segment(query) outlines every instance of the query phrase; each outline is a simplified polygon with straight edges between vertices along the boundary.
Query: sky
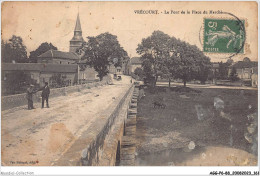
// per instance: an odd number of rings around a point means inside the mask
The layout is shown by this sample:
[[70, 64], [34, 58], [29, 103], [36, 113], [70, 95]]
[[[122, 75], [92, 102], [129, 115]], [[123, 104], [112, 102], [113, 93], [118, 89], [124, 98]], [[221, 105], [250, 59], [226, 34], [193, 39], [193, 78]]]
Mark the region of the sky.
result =
[[[69, 41], [72, 39], [78, 11], [79, 13], [84, 40], [88, 36], [96, 36], [105, 32], [109, 32], [117, 36], [120, 44], [128, 53], [130, 57], [139, 56], [136, 52], [137, 45], [145, 38], [151, 35], [153, 31], [160, 30], [169, 35], [180, 39], [198, 47], [202, 50], [203, 32], [203, 22], [204, 18], [214, 18], [235, 19], [232, 16], [220, 14], [180, 14], [181, 11], [207, 11], [212, 10], [232, 13], [240, 19], [246, 19], [246, 34], [245, 53], [233, 57], [232, 59], [236, 61], [241, 60], [245, 57], [249, 57], [251, 60], [258, 61], [258, 31], [257, 2], [160, 2], [41, 2], [37, 2], [6, 2], [2, 3], [1, 21], [2, 29], [2, 40], [8, 40], [13, 34], [22, 37], [28, 53], [38, 48], [39, 45], [44, 42], [50, 42], [61, 51], [69, 51]], [[211, 61], [221, 61], [225, 62], [228, 56], [222, 53], [212, 54], [204, 53], [211, 58]], [[134, 10], [158, 10], [158, 14], [137, 14]], [[171, 13], [171, 11], [180, 11], [179, 14]], [[164, 14], [167, 10], [171, 14]]]

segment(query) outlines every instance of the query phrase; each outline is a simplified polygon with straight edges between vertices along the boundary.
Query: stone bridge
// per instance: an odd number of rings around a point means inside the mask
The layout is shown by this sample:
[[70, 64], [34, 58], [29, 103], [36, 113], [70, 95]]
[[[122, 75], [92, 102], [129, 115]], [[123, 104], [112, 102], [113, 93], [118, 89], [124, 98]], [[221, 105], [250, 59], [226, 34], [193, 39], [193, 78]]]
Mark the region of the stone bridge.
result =
[[[15, 95], [11, 97], [2, 97], [2, 142], [1, 144], [2, 164], [10, 166], [30, 165], [47, 166], [102, 166], [125, 165], [135, 165], [135, 140], [138, 88], [134, 84], [130, 82], [131, 77], [123, 76], [121, 81], [113, 81], [110, 79], [106, 79], [102, 82], [95, 83], [56, 90], [51, 90], [50, 108], [40, 109], [40, 103], [35, 103], [36, 109], [32, 110], [27, 110], [25, 104], [24, 95]], [[18, 106], [15, 105], [15, 97], [19, 100]], [[37, 102], [37, 94], [35, 100]]]

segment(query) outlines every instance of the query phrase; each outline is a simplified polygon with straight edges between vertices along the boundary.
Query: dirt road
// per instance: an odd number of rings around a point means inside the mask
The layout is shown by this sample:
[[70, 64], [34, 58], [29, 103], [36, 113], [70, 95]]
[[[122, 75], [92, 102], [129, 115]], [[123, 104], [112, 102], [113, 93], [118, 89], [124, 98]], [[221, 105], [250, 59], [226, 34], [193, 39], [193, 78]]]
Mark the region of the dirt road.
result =
[[100, 119], [99, 113], [104, 112], [116, 98], [127, 91], [130, 85], [130, 77], [122, 76], [122, 81], [114, 81], [114, 85], [109, 85], [87, 89], [60, 97], [50, 99], [50, 108], [41, 109], [41, 104], [35, 104], [36, 109], [28, 111], [25, 106], [2, 111], [2, 122], [1, 126], [2, 131], [1, 144], [2, 165], [16, 166], [17, 165], [31, 165], [50, 166], [52, 163], [60, 158], [89, 126], [93, 122]]

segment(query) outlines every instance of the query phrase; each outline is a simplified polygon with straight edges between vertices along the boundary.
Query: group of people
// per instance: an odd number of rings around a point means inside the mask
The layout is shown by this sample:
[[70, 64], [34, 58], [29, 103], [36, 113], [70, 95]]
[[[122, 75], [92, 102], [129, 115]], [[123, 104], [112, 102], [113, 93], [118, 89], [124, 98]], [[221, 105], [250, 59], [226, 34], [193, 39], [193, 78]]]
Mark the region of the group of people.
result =
[[28, 101], [28, 110], [35, 109], [33, 105], [33, 94], [34, 94], [39, 91], [42, 91], [41, 98], [42, 96], [42, 108], [44, 108], [44, 102], [46, 101], [47, 108], [49, 108], [49, 104], [48, 99], [49, 99], [50, 89], [48, 85], [48, 82], [45, 82], [45, 86], [37, 90], [34, 89], [34, 85], [31, 84], [29, 88], [27, 90], [27, 97], [26, 97]]

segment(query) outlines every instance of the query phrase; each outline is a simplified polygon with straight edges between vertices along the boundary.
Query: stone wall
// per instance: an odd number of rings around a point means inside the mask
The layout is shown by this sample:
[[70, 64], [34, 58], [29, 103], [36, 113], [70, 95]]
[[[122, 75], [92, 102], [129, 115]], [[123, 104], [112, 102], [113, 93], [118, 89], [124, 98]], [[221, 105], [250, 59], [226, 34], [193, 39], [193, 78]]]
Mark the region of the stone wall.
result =
[[[106, 77], [105, 76], [101, 82], [96, 82], [79, 85], [60, 88], [51, 89], [51, 91], [50, 98], [67, 95], [67, 93], [71, 93], [79, 91], [82, 89], [95, 87], [107, 84], [111, 82], [111, 77], [109, 76]], [[24, 94], [11, 95], [7, 96], [2, 96], [1, 99], [1, 109], [2, 111], [5, 110], [20, 106], [23, 106], [27, 104], [26, 93], [22, 93]], [[41, 91], [38, 91], [33, 97], [33, 101], [36, 102], [40, 102], [41, 100]]]
[[[123, 94], [114, 101], [107, 110], [99, 114], [99, 115], [102, 120], [96, 121], [89, 126], [87, 130], [82, 133], [80, 137], [70, 148], [54, 165], [59, 166], [66, 166], [64, 165], [76, 166], [81, 165], [86, 166], [115, 165], [116, 155], [116, 147], [117, 142], [122, 136], [123, 130], [122, 125], [124, 121], [127, 117], [127, 110], [129, 106], [130, 99], [134, 89], [132, 84], [127, 90], [125, 94]], [[113, 139], [114, 140], [108, 140], [106, 139]]]
[[[129, 104], [129, 102], [126, 102], [127, 97], [133, 92], [133, 86], [130, 87], [130, 88], [116, 105], [114, 110], [113, 111], [110, 115], [107, 121], [103, 127], [100, 132], [92, 142], [82, 151], [81, 160], [81, 165], [86, 166], [96, 166], [100, 165], [101, 159], [103, 155], [104, 149], [105, 140], [109, 132], [110, 132], [119, 116], [120, 111], [125, 103]], [[116, 148], [111, 148], [111, 152], [116, 151]], [[114, 160], [112, 157], [111, 159], [114, 161]], [[127, 117], [125, 116], [124, 116], [125, 118]]]

